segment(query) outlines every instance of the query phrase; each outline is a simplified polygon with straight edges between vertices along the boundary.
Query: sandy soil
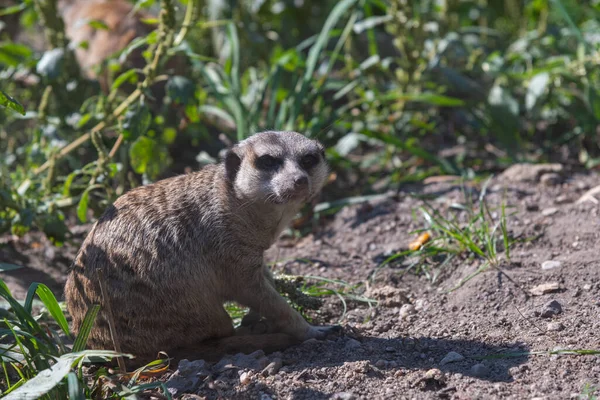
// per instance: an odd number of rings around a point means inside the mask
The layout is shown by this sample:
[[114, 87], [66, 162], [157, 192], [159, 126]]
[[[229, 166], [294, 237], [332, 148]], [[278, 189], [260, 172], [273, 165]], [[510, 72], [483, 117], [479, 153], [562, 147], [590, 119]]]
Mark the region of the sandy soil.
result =
[[[376, 269], [389, 256], [405, 249], [416, 236], [412, 231], [427, 226], [418, 209], [423, 203], [419, 196], [431, 196], [429, 201], [445, 216], [452, 204], [465, 204], [465, 196], [477, 196], [480, 186], [442, 182], [402, 188], [398, 195], [374, 202], [344, 208], [310, 234], [300, 239], [283, 238], [267, 253], [267, 260], [275, 262], [275, 271], [340, 279], [350, 283], [362, 283], [362, 295], [380, 300], [376, 308], [350, 301], [345, 315], [339, 298], [328, 298], [315, 323], [338, 323], [342, 315], [343, 336], [326, 341], [310, 341], [280, 353], [230, 356], [215, 364], [183, 362], [179, 371], [162, 376], [176, 398], [199, 399], [450, 399], [525, 398], [556, 399], [585, 398], [586, 392], [600, 393], [600, 355], [530, 354], [561, 349], [600, 349], [600, 205], [591, 201], [575, 202], [586, 190], [600, 184], [598, 173], [549, 179], [504, 176], [495, 179], [488, 188], [487, 202], [496, 211], [503, 199], [509, 206], [508, 226], [512, 237], [525, 239], [511, 247], [510, 261], [502, 256], [499, 269], [489, 269], [450, 293], [460, 280], [475, 272], [482, 264], [482, 259], [458, 255], [441, 267], [430, 267], [427, 274], [407, 270], [410, 258]], [[17, 297], [23, 297], [31, 280], [44, 281], [61, 297], [65, 271], [87, 227], [79, 227], [73, 243], [60, 250], [50, 247], [41, 236], [32, 235], [17, 241], [5, 238], [0, 248], [0, 261], [26, 265], [27, 269], [1, 274]], [[548, 284], [546, 294], [531, 294], [543, 284]]]

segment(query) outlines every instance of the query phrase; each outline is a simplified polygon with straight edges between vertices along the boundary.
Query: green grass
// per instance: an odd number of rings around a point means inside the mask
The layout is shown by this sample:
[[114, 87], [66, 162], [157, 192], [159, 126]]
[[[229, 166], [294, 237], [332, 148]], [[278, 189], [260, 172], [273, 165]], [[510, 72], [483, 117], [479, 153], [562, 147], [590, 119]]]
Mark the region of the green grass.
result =
[[[162, 383], [138, 383], [140, 373], [159, 367], [163, 362], [159, 360], [145, 366], [133, 373], [129, 379], [124, 379], [123, 375], [108, 372], [107, 368], [101, 368], [91, 375], [82, 367], [96, 363], [103, 363], [119, 356], [128, 357], [132, 356], [108, 350], [86, 350], [86, 341], [100, 306], [92, 307], [86, 315], [80, 329], [80, 333], [75, 339], [70, 331], [66, 317], [52, 292], [44, 284], [34, 283], [30, 286], [25, 302], [17, 302], [4, 282], [0, 279], [0, 297], [9, 305], [2, 313], [0, 324], [0, 354], [2, 366], [2, 375], [0, 379], [0, 392], [4, 399], [10, 400], [17, 399], [85, 399], [102, 390], [102, 382], [109, 379], [115, 382], [114, 388], [110, 389], [117, 398], [123, 398], [152, 389], [160, 388], [167, 398], [169, 394]], [[36, 299], [39, 306], [33, 307]]]
[[[0, 219], [0, 231], [21, 235], [32, 229], [42, 230], [59, 245], [69, 236], [68, 221], [73, 216], [85, 222], [91, 213], [95, 216], [124, 191], [172, 172], [174, 161], [196, 168], [195, 155], [216, 159], [225, 142], [239, 140], [261, 129], [294, 129], [324, 142], [332, 169], [345, 179], [342, 188], [327, 194], [326, 212], [332, 212], [349, 199], [380, 195], [384, 191], [437, 174], [454, 174], [464, 177], [486, 175], [517, 161], [546, 161], [560, 149], [570, 151], [572, 161], [590, 169], [600, 163], [600, 147], [593, 133], [600, 117], [600, 69], [597, 62], [600, 46], [594, 35], [600, 10], [592, 4], [562, 0], [530, 3], [522, 10], [510, 1], [481, 6], [481, 1], [469, 0], [439, 8], [435, 3], [405, 3], [399, 0], [307, 0], [300, 8], [282, 1], [279, 12], [266, 5], [258, 10], [239, 2], [232, 9], [227, 1], [222, 14], [212, 15], [195, 3], [170, 0], [137, 2], [142, 8], [158, 3], [166, 12], [158, 30], [136, 40], [107, 61], [111, 90], [103, 95], [78, 77], [67, 52], [53, 64], [46, 63], [49, 55], [0, 37], [0, 69], [5, 77], [0, 98]], [[29, 0], [0, 12], [7, 17], [18, 14], [20, 27], [28, 32], [46, 32], [50, 38], [61, 37], [60, 24], [49, 20], [45, 30], [32, 26], [48, 3]], [[117, 66], [120, 55], [149, 45], [143, 54], [146, 65], [139, 76]], [[153, 106], [145, 87], [158, 80], [166, 82], [167, 96]], [[189, 68], [182, 77], [163, 66], [177, 54]], [[22, 71], [36, 71], [40, 82], [24, 85], [16, 80]], [[464, 148], [444, 155], [440, 149]], [[223, 45], [212, 47], [213, 38], [219, 38]], [[181, 11], [172, 16], [174, 5]], [[68, 45], [57, 43], [58, 51]]]
[[[501, 266], [503, 261], [510, 263], [510, 251], [516, 240], [509, 234], [507, 208], [504, 200], [497, 210], [492, 210], [486, 199], [489, 179], [483, 183], [477, 200], [473, 201], [470, 192], [463, 187], [464, 202], [451, 204], [446, 214], [442, 214], [430, 201], [421, 197], [423, 205], [418, 208], [424, 227], [411, 233], [416, 234], [429, 233], [431, 237], [421, 248], [414, 250], [404, 250], [389, 257], [379, 264], [368, 278], [373, 282], [378, 271], [385, 267], [402, 260], [408, 263], [402, 273], [412, 271], [424, 275], [434, 284], [445, 267], [456, 262], [465, 263], [477, 260], [480, 265], [477, 270], [460, 281], [451, 291], [455, 290], [476, 276], [492, 268], [503, 273]], [[418, 214], [412, 216], [418, 220]]]

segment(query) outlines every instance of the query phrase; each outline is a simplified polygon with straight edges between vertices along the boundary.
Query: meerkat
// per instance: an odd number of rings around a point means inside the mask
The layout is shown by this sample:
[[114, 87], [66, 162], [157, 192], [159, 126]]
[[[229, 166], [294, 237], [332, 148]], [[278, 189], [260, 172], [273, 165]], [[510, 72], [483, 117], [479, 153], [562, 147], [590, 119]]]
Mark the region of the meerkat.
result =
[[[227, 353], [280, 350], [311, 338], [322, 339], [341, 331], [339, 326], [317, 326], [309, 324], [275, 289], [270, 272], [263, 262], [263, 256], [303, 205], [318, 194], [326, 181], [328, 169], [322, 144], [298, 133], [269, 131], [253, 135], [230, 148], [222, 162], [204, 167], [200, 171], [166, 179], [131, 190], [116, 200], [95, 223], [76, 256], [65, 287], [66, 302], [75, 334], [90, 306], [100, 304], [101, 310], [88, 340], [88, 347], [99, 349], [113, 349], [104, 301], [110, 301], [117, 336], [123, 352], [131, 353], [139, 360], [152, 360], [161, 351], [176, 357], [215, 359]], [[223, 305], [230, 300], [250, 308], [241, 329], [236, 333], [231, 319]], [[255, 335], [248, 329], [260, 316], [266, 321], [267, 331]], [[98, 271], [105, 279], [106, 299], [101, 294]]]

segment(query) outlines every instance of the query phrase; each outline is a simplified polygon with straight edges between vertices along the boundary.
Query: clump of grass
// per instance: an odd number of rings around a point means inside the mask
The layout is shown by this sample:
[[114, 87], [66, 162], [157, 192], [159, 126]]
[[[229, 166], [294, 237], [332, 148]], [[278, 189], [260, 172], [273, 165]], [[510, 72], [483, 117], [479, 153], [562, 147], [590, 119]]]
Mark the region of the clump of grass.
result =
[[[162, 360], [156, 361], [145, 366], [132, 374], [114, 374], [106, 368], [100, 368], [91, 376], [86, 368], [95, 363], [104, 363], [120, 356], [132, 358], [131, 355], [118, 353], [110, 350], [85, 350], [86, 342], [100, 307], [96, 306], [89, 309], [81, 326], [79, 334], [75, 339], [70, 331], [67, 320], [60, 305], [49, 288], [41, 283], [33, 283], [30, 287], [24, 302], [20, 302], [15, 299], [4, 281], [0, 280], [0, 296], [8, 304], [8, 308], [2, 310], [2, 319], [0, 323], [0, 358], [2, 366], [2, 375], [0, 379], [0, 393], [4, 399], [72, 399], [105, 398], [109, 395], [113, 398], [123, 398], [162, 386], [164, 395], [169, 398], [169, 394], [161, 383], [138, 384], [141, 374], [160, 370]], [[34, 312], [34, 297], [39, 299], [42, 309], [38, 312]], [[106, 385], [110, 381], [114, 384]]]
[[600, 391], [600, 387], [594, 386], [589, 383], [586, 383], [582, 389], [581, 393], [578, 397], [583, 400], [583, 399], [590, 400], [598, 400], [598, 394]]
[[416, 250], [407, 250], [394, 254], [382, 262], [371, 275], [371, 281], [378, 270], [398, 260], [412, 257], [408, 266], [404, 271], [414, 270], [418, 273], [423, 273], [430, 281], [435, 282], [445, 266], [458, 256], [466, 258], [476, 258], [482, 261], [480, 266], [476, 271], [460, 281], [451, 291], [455, 290], [474, 277], [481, 273], [493, 268], [501, 271], [500, 267], [502, 260], [510, 261], [510, 249], [516, 240], [510, 236], [508, 229], [507, 207], [504, 201], [500, 205], [499, 210], [493, 211], [486, 200], [489, 178], [484, 184], [476, 202], [472, 201], [471, 196], [464, 192], [465, 204], [454, 203], [450, 207], [450, 211], [446, 217], [425, 199], [422, 206], [418, 208], [425, 222], [425, 227], [414, 232], [419, 233], [429, 232], [433, 238]]

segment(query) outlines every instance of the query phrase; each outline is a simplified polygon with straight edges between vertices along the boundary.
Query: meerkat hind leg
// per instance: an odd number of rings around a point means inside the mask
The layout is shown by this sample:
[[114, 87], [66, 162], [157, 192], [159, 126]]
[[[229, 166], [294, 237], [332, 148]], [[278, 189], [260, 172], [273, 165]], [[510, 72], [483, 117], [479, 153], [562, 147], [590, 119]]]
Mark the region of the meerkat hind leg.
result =
[[270, 334], [248, 335], [238, 335], [215, 339], [206, 340], [190, 349], [186, 348], [177, 349], [168, 355], [178, 362], [183, 359], [193, 360], [202, 359], [209, 362], [216, 362], [226, 355], [240, 353], [249, 354], [262, 349], [266, 354], [278, 351], [282, 351], [291, 346], [299, 343], [300, 341], [291, 335], [283, 333], [274, 333]]

